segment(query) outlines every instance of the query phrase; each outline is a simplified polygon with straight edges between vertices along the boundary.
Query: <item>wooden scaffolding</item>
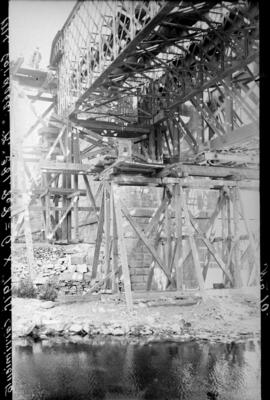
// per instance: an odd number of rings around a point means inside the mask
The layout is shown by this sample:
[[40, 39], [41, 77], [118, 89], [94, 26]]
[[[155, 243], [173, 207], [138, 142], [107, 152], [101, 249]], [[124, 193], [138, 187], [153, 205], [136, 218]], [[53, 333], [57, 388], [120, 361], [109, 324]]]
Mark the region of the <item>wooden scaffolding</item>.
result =
[[[259, 103], [258, 32], [258, 6], [256, 2], [169, 2], [78, 2], [64, 26], [54, 39], [50, 63], [58, 78], [58, 85], [43, 74], [16, 67], [12, 77], [25, 86], [38, 74], [42, 88], [55, 88], [55, 95], [49, 108], [28, 131], [27, 136], [41, 123], [40, 136], [47, 150], [39, 160], [41, 183], [32, 188], [33, 196], [39, 199], [44, 223], [44, 236], [48, 241], [79, 242], [80, 212], [88, 212], [87, 221], [96, 225], [96, 238], [92, 271], [92, 292], [102, 285], [117, 291], [117, 280], [123, 275], [127, 307], [132, 310], [132, 295], [130, 275], [134, 254], [142, 242], [152, 258], [144, 288], [150, 291], [155, 270], [160, 269], [166, 278], [166, 289], [183, 291], [185, 285], [183, 271], [186, 263], [192, 258], [199, 291], [203, 293], [211, 258], [222, 271], [226, 288], [257, 284], [259, 267], [258, 235], [253, 232], [243, 204], [243, 190], [258, 190], [258, 107]], [[144, 186], [163, 188], [163, 197], [144, 230], [138, 225], [132, 213], [121, 199], [119, 187]], [[219, 194], [213, 214], [206, 217], [203, 226], [191, 212], [187, 194], [190, 189], [217, 190]], [[138, 238], [134, 248], [128, 253], [125, 241], [124, 220], [129, 223]], [[102, 278], [94, 284], [98, 272], [101, 244], [104, 243], [105, 265]], [[247, 280], [243, 283], [240, 271], [245, 259], [249, 259]], [[198, 248], [200, 242], [207, 250], [207, 256], [202, 264]], [[221, 236], [216, 238], [212, 233], [218, 219], [221, 226]], [[187, 241], [190, 251], [183, 257], [183, 241]], [[83, 196], [88, 198], [88, 205], [81, 206], [80, 200]], [[33, 100], [46, 101], [41, 92]], [[164, 234], [166, 238], [163, 253], [160, 249]], [[46, 124], [43, 118], [54, 108]], [[240, 224], [245, 227], [246, 234], [241, 233]], [[96, 193], [92, 187], [99, 183]], [[17, 225], [22, 224], [22, 218], [18, 218]], [[19, 216], [19, 210], [12, 215]]]

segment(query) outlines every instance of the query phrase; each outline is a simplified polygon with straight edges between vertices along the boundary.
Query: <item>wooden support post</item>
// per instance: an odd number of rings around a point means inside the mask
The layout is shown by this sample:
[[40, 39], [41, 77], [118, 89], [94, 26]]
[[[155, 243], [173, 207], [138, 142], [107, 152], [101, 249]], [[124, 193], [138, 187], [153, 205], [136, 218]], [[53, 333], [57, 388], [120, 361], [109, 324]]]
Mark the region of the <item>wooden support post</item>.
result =
[[[78, 241], [79, 239], [79, 206], [78, 201], [79, 203], [79, 197], [78, 197], [74, 204], [74, 222], [75, 240]], [[73, 175], [74, 179], [74, 190], [77, 191], [78, 191], [78, 175], [76, 174]]]
[[182, 198], [182, 204], [186, 222], [189, 238], [189, 242], [191, 249], [193, 257], [196, 274], [199, 286], [200, 291], [203, 298], [204, 298], [204, 283], [201, 266], [200, 263], [198, 252], [192, 231], [191, 222], [185, 195], [184, 191], [181, 187], [180, 190], [180, 195]]
[[[160, 246], [160, 242], [162, 227], [162, 222], [160, 221], [158, 229], [154, 242], [154, 246], [153, 246], [159, 256], [160, 256], [161, 251]], [[156, 264], [156, 262], [154, 258], [149, 268], [149, 269], [147, 280], [146, 289], [148, 292], [151, 288], [152, 281], [154, 273], [154, 269]], [[171, 282], [170, 283], [168, 279], [167, 283], [167, 287], [169, 286]]]
[[[66, 218], [63, 222], [62, 227], [62, 238], [67, 241], [68, 241], [67, 226], [67, 222]], [[62, 174], [62, 188], [65, 189], [66, 189], [66, 174]], [[63, 208], [66, 208], [67, 206], [67, 196], [65, 195], [63, 195], [62, 200]]]
[[97, 230], [97, 235], [95, 248], [93, 261], [92, 278], [93, 279], [95, 279], [97, 274], [97, 270], [99, 259], [101, 243], [102, 243], [103, 230], [104, 220], [104, 186], [103, 188], [102, 195], [102, 199], [99, 216]]
[[[248, 285], [249, 285], [253, 284], [254, 279], [257, 283], [259, 279], [260, 268], [259, 264], [258, 259], [255, 242], [250, 227], [244, 208], [244, 205], [241, 191], [237, 188], [240, 208], [242, 216], [244, 220], [245, 227], [248, 234], [251, 249], [251, 253], [254, 261], [254, 265], [248, 279]], [[257, 273], [257, 278], [256, 276]]]
[[177, 290], [182, 290], [183, 288], [183, 270], [182, 259], [183, 255], [182, 238], [182, 197], [181, 195], [182, 189], [180, 184], [176, 184], [174, 187], [175, 201], [175, 207], [176, 229], [176, 244], [175, 242], [176, 250], [176, 255], [175, 259], [176, 265], [176, 280]]
[[[79, 134], [74, 129], [72, 133], [73, 160], [76, 164], [81, 162], [80, 158], [79, 139]], [[75, 240], [78, 241], [79, 239], [79, 216], [78, 211], [79, 203], [78, 205], [79, 200], [79, 196], [78, 199], [75, 203], [74, 206], [74, 222]], [[76, 174], [73, 174], [74, 184], [74, 190], [78, 192], [78, 174], [74, 173]]]
[[207, 274], [209, 267], [211, 257], [211, 253], [208, 251], [206, 260], [205, 264], [203, 268], [203, 273], [202, 271], [204, 281], [206, 280]]
[[133, 311], [133, 304], [131, 288], [131, 284], [128, 263], [127, 252], [124, 240], [123, 227], [123, 221], [120, 208], [119, 202], [120, 200], [117, 195], [115, 186], [113, 184], [112, 192], [115, 210], [116, 222], [117, 226], [118, 238], [119, 251], [124, 279], [125, 296], [127, 305], [128, 311]]
[[23, 212], [19, 214], [14, 230], [12, 232], [12, 241], [14, 242], [17, 237], [19, 237], [19, 234], [24, 222], [24, 212]]
[[152, 125], [151, 130], [149, 136], [149, 155], [152, 161], [154, 161], [156, 160], [155, 147], [155, 133], [154, 128]]
[[242, 285], [241, 273], [240, 252], [239, 243], [240, 245], [239, 236], [239, 225], [240, 221], [239, 216], [239, 205], [238, 192], [237, 188], [233, 188], [233, 208], [234, 230], [234, 266], [233, 271], [234, 287], [241, 287]]
[[172, 253], [172, 233], [171, 218], [170, 205], [169, 203], [165, 211], [165, 234], [166, 238], [165, 249], [165, 261], [168, 269], [171, 263]]
[[[114, 293], [118, 292], [119, 288], [119, 282], [118, 275], [116, 278], [116, 272], [119, 271], [118, 260], [118, 245], [117, 226], [115, 212], [114, 204], [113, 199], [113, 195], [111, 194], [110, 199], [110, 224], [111, 228], [112, 244], [112, 273], [113, 271], [112, 279], [112, 283], [111, 285], [112, 289], [112, 293]], [[111, 192], [112, 194], [112, 189], [111, 187]]]
[[155, 135], [155, 139], [156, 155], [157, 161], [163, 161], [163, 150], [162, 146], [163, 140], [163, 134], [161, 129], [160, 126], [157, 126], [156, 128]]
[[[222, 245], [221, 251], [222, 257], [222, 259], [226, 261], [227, 240], [227, 236], [226, 221], [226, 207], [225, 209], [226, 203], [226, 199], [224, 199], [224, 203], [221, 209], [221, 227]], [[223, 282], [225, 282], [225, 276], [223, 273]]]
[[107, 275], [110, 271], [110, 252], [111, 248], [110, 227], [110, 187], [108, 183], [107, 182], [104, 186], [104, 220], [105, 218], [104, 227], [105, 247], [105, 274]]
[[47, 239], [50, 235], [51, 229], [50, 208], [50, 196], [48, 184], [49, 182], [49, 174], [46, 172], [44, 177], [46, 189], [45, 202], [46, 211], [45, 224], [45, 233]]
[[[70, 124], [67, 125], [66, 136], [66, 155], [67, 153], [66, 160], [68, 162], [72, 162], [72, 151], [73, 147], [72, 142], [73, 142], [72, 137], [72, 128]], [[70, 210], [68, 214], [67, 215], [67, 240], [69, 243], [72, 237], [72, 226], [71, 211], [71, 207]], [[72, 188], [71, 175], [70, 173], [66, 175], [66, 187], [68, 188]], [[67, 202], [68, 209], [71, 201], [67, 198], [66, 202]]]
[[[230, 197], [228, 197], [227, 200], [227, 220], [228, 228], [227, 247], [227, 251], [229, 255], [231, 250], [232, 244], [232, 236], [231, 217], [231, 204]], [[231, 260], [228, 265], [228, 271], [230, 271], [231, 273], [232, 265]], [[225, 286], [227, 286], [228, 281], [226, 277], [225, 282]], [[230, 283], [233, 284], [233, 282]]]
[[231, 83], [231, 77], [229, 76], [224, 79], [227, 85], [224, 89], [225, 89], [225, 107], [224, 112], [225, 110], [225, 130], [227, 135], [230, 134], [233, 129], [233, 103], [231, 95], [231, 92], [227, 90], [227, 87], [230, 87]]

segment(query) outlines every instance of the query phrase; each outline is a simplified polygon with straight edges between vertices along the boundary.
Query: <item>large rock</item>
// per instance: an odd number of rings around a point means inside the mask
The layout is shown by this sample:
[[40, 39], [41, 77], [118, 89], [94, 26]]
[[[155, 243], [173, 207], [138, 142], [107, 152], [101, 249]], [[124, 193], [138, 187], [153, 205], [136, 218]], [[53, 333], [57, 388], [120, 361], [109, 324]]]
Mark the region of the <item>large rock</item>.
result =
[[36, 324], [34, 322], [30, 321], [31, 322], [27, 322], [22, 328], [21, 326], [21, 331], [19, 336], [27, 336], [31, 335], [31, 334], [35, 328], [36, 326]]
[[78, 272], [74, 272], [72, 275], [72, 280], [77, 281], [82, 281], [83, 279], [83, 274]]
[[81, 264], [77, 265], [77, 269], [76, 267], [77, 272], [82, 274], [87, 272], [87, 265], [85, 264]]
[[67, 269], [69, 273], [70, 272], [72, 275], [75, 271], [76, 273], [76, 270], [77, 266], [75, 265], [69, 265]]
[[70, 272], [65, 272], [61, 274], [60, 273], [59, 280], [62, 281], [68, 281], [72, 280], [72, 278], [73, 274]]
[[55, 307], [55, 303], [51, 301], [46, 301], [42, 303], [41, 304], [41, 308], [49, 309]]
[[85, 259], [86, 264], [92, 265], [93, 263], [93, 258], [94, 260], [93, 254], [90, 254], [86, 255], [86, 261]]
[[64, 331], [66, 323], [58, 321], [60, 322], [49, 320], [47, 321], [43, 321], [43, 325], [40, 330], [40, 334], [44, 334], [48, 336], [53, 336], [60, 333]]
[[73, 324], [69, 327], [69, 331], [70, 333], [75, 335], [78, 334], [85, 334], [88, 332], [84, 330], [84, 325], [73, 323], [75, 324]]
[[91, 276], [93, 275], [89, 272], [85, 272], [87, 273], [84, 273], [84, 280], [88, 282], [92, 281], [91, 280]]
[[80, 264], [84, 264], [86, 260], [86, 255], [84, 254], [74, 254], [72, 255], [71, 256], [71, 264], [76, 265]]

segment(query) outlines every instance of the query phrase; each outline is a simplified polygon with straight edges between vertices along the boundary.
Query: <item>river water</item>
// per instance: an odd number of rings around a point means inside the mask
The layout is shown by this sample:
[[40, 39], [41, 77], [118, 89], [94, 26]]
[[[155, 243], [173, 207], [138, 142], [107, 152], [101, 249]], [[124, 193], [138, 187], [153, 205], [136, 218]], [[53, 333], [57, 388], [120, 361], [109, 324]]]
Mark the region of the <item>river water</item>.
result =
[[13, 350], [13, 400], [52, 400], [63, 399], [67, 400], [122, 399], [185, 400], [260, 400], [260, 341], [247, 341], [243, 343], [232, 343], [228, 344], [204, 342], [162, 343], [152, 343], [148, 344], [138, 343], [124, 344], [119, 341], [106, 340], [102, 342], [90, 341], [83, 343], [55, 343], [48, 341], [33, 343], [14, 343]]

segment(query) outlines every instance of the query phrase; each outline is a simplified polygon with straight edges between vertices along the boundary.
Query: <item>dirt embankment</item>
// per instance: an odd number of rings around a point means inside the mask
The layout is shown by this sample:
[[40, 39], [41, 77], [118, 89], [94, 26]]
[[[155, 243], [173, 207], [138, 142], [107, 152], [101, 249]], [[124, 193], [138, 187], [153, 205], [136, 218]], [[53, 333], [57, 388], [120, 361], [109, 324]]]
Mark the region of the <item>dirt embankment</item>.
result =
[[149, 301], [144, 298], [135, 300], [134, 309], [130, 314], [127, 310], [124, 299], [117, 299], [110, 296], [104, 296], [95, 301], [70, 303], [48, 302], [35, 299], [28, 299], [14, 298], [12, 311], [13, 319], [13, 339], [27, 336], [44, 340], [61, 336], [67, 338], [78, 336], [83, 337], [109, 335], [123, 337], [143, 337], [149, 340], [160, 339], [183, 340], [200, 339], [217, 340], [225, 342], [260, 336], [260, 312], [259, 293], [257, 288], [249, 288], [245, 289], [234, 289], [208, 290], [205, 302], [200, 299], [196, 302], [185, 302], [191, 305], [183, 305], [183, 301], [164, 297]]

